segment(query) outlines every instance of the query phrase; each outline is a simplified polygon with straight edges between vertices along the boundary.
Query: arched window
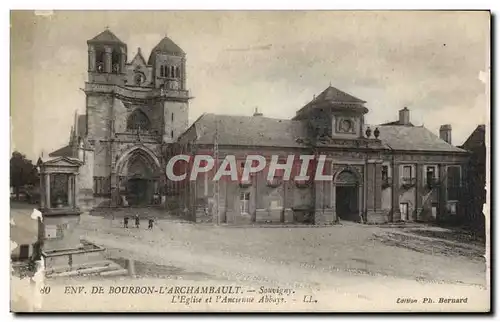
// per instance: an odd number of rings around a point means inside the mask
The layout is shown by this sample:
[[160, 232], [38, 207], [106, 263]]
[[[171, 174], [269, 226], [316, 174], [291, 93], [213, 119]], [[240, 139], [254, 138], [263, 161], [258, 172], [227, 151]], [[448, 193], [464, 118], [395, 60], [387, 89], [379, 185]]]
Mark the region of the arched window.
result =
[[160, 66], [160, 77], [164, 77], [164, 66]]
[[142, 111], [139, 109], [137, 109], [132, 112], [128, 118], [127, 123], [127, 129], [130, 130], [150, 130], [151, 124], [150, 126], [150, 121], [146, 114]]
[[105, 51], [101, 49], [98, 49], [96, 52], [96, 71], [100, 73], [103, 73], [104, 71], [105, 53]]
[[179, 67], [176, 67], [175, 70], [175, 76], [176, 78], [180, 78], [180, 71]]
[[173, 66], [171, 66], [170, 73], [170, 77], [173, 78], [175, 77], [175, 67]]
[[116, 50], [115, 49], [112, 53], [112, 60], [111, 64], [112, 68], [112, 73], [116, 73], [116, 74], [120, 73], [120, 53]]

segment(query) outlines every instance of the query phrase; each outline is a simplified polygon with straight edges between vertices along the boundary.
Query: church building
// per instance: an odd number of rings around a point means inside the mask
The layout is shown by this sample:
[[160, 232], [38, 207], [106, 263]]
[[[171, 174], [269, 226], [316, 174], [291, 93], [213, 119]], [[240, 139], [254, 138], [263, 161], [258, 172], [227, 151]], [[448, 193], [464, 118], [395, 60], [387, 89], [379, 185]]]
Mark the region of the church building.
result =
[[[69, 145], [50, 154], [77, 157], [84, 162], [81, 172], [79, 195], [82, 200], [95, 206], [125, 207], [138, 206], [159, 206], [195, 221], [208, 221], [221, 224], [256, 223], [285, 223], [302, 222], [320, 225], [336, 223], [339, 219], [366, 222], [425, 221], [447, 220], [460, 215], [464, 208], [463, 191], [468, 152], [451, 144], [451, 125], [442, 125], [438, 136], [422, 126], [411, 124], [409, 108], [402, 108], [396, 121], [378, 125], [365, 124], [365, 116], [368, 112], [365, 101], [330, 86], [297, 111], [292, 119], [269, 118], [261, 113], [247, 116], [204, 114], [188, 127], [188, 104], [191, 97], [186, 87], [186, 53], [167, 37], [158, 42], [146, 62], [140, 50], [132, 60], [127, 59], [127, 46], [108, 30], [88, 41], [88, 81], [85, 85], [86, 101], [86, 115], [76, 115]], [[233, 182], [228, 180], [212, 181], [210, 172], [198, 177], [196, 181], [174, 182], [167, 180], [165, 170], [168, 159], [177, 154], [211, 154], [218, 162], [228, 155], [234, 155], [240, 167], [248, 154], [259, 154], [269, 159], [277, 154], [282, 162], [290, 155], [326, 155], [324, 175], [332, 175], [332, 181], [288, 181], [278, 177], [267, 181], [267, 173], [256, 173], [248, 181]]]

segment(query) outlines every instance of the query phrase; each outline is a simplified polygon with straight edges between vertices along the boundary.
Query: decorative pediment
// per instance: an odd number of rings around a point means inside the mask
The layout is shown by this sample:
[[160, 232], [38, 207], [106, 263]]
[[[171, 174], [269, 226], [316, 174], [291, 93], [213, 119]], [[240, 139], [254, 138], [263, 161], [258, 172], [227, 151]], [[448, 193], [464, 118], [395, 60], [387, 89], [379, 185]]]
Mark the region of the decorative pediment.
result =
[[74, 158], [64, 157], [57, 157], [57, 158], [49, 160], [46, 161], [42, 163], [42, 167], [76, 167], [76, 168], [84, 164], [83, 163], [83, 162], [78, 159]]

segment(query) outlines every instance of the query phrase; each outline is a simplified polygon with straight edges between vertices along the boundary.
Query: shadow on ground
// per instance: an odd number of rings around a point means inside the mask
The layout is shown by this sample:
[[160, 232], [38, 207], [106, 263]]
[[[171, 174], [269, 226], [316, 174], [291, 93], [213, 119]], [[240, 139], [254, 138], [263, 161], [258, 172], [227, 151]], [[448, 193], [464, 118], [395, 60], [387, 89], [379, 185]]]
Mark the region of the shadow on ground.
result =
[[403, 248], [421, 253], [433, 255], [460, 256], [468, 258], [477, 261], [484, 261], [485, 248], [484, 244], [478, 241], [472, 236], [463, 231], [452, 230], [448, 229], [436, 229], [430, 227], [424, 228], [406, 229], [402, 231], [387, 231], [382, 234], [374, 234], [373, 239], [379, 241], [388, 246]]
[[428, 230], [416, 229], [412, 229], [407, 231], [421, 236], [440, 239], [462, 243], [471, 243], [475, 244], [479, 246], [485, 246], [485, 240], [476, 234], [475, 233], [462, 230], [453, 229], [441, 230]]
[[[170, 266], [160, 265], [153, 263], [145, 262], [134, 260], [135, 273], [137, 277], [151, 277], [162, 278], [175, 279], [198, 280], [212, 280], [215, 278], [208, 274], [202, 272], [198, 272], [188, 271], [182, 268], [174, 266]], [[128, 269], [129, 264], [129, 260], [125, 258], [119, 257], [115, 258], [109, 257], [107, 258], [115, 262], [121, 266]]]

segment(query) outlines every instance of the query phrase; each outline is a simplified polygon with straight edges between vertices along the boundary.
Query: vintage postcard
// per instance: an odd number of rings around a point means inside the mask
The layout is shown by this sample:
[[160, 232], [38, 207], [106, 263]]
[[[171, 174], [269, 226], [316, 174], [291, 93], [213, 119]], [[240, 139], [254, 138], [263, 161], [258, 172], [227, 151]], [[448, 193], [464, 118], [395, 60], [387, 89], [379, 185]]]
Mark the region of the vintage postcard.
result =
[[10, 187], [11, 312], [490, 312], [490, 163], [490, 11], [38, 11], [11, 11], [11, 118]]

